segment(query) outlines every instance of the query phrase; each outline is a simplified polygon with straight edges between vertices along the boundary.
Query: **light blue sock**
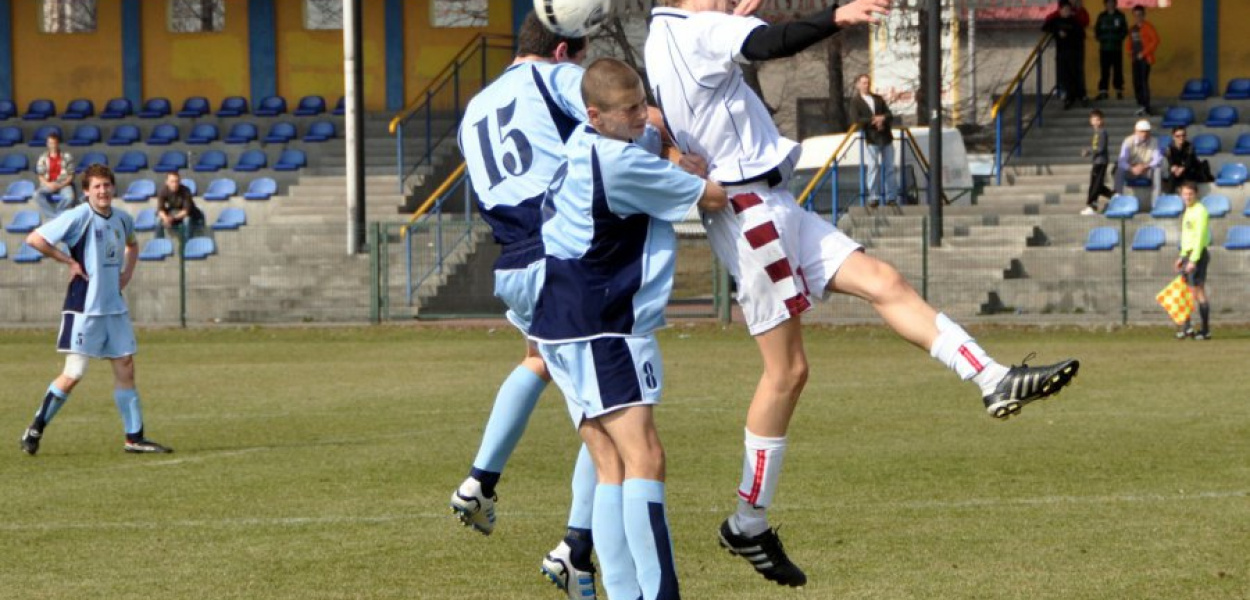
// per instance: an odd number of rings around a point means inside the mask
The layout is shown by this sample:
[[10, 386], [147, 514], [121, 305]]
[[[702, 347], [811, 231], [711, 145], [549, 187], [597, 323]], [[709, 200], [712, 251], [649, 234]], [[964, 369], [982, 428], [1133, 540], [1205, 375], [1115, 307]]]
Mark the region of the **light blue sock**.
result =
[[529, 418], [547, 383], [541, 378], [524, 366], [518, 366], [502, 384], [497, 394], [492, 411], [485, 429], [479, 451], [473, 463], [474, 468], [487, 472], [501, 473], [525, 430]]
[[637, 599], [641, 593], [622, 518], [622, 485], [600, 484], [596, 487], [592, 520], [595, 551], [599, 559], [602, 586], [610, 599]]
[[122, 418], [126, 435], [133, 435], [142, 431], [143, 427], [142, 413], [138, 393], [133, 389], [115, 389], [114, 394], [115, 403]]
[[670, 534], [665, 511], [665, 486], [663, 482], [645, 479], [625, 479], [623, 486], [623, 516], [625, 531], [637, 571], [638, 580], [646, 600], [676, 600], [680, 597]]
[[592, 517], [597, 485], [597, 474], [594, 464], [587, 447], [582, 444], [573, 472], [571, 485], [572, 491], [572, 498], [568, 521], [568, 528], [585, 529], [592, 529]]
[[34, 421], [40, 431], [49, 424], [60, 409], [68, 399], [68, 394], [55, 386], [54, 384], [50, 384], [46, 392], [44, 399], [35, 415]]

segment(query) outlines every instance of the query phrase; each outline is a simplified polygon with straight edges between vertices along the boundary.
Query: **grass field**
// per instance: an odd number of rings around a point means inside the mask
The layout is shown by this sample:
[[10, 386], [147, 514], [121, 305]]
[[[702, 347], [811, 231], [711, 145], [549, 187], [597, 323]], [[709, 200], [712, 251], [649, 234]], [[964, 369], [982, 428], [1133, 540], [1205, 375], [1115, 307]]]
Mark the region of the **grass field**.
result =
[[[976, 390], [880, 328], [810, 329], [812, 376], [794, 426], [774, 522], [810, 581], [803, 591], [777, 588], [716, 546], [714, 529], [734, 506], [744, 413], [758, 368], [755, 349], [742, 329], [679, 325], [660, 336], [666, 362], [666, 400], [656, 413], [669, 458], [669, 511], [686, 599], [1250, 599], [1250, 406], [1246, 392], [1250, 329], [1219, 329], [1214, 341], [1178, 343], [1163, 329], [1101, 331], [980, 329], [973, 332], [999, 360], [1016, 361], [1035, 350], [1043, 362], [1072, 354], [1084, 362], [1073, 388], [1003, 424], [984, 416]], [[490, 538], [463, 529], [447, 512], [447, 497], [468, 470], [495, 389], [520, 357], [520, 339], [503, 325], [496, 329], [406, 328], [141, 331], [138, 373], [150, 437], [178, 449], [171, 456], [125, 456], [106, 363], [97, 363], [50, 428], [38, 457], [21, 455], [16, 442], [49, 381], [60, 369], [51, 331], [0, 332], [0, 598], [81, 599], [559, 599], [538, 574], [539, 560], [563, 533], [569, 476], [577, 442], [558, 392], [549, 389], [500, 485], [499, 525]]]

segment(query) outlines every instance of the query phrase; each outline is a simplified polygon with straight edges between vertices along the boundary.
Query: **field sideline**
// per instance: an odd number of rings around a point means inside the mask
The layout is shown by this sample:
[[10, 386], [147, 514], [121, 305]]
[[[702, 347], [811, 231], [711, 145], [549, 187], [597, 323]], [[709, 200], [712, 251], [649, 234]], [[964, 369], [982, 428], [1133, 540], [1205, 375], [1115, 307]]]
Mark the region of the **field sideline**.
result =
[[[1035, 351], [1039, 363], [1074, 355], [1084, 364], [1072, 388], [1003, 424], [984, 415], [977, 390], [880, 327], [814, 328], [807, 333], [812, 375], [795, 421], [777, 508], [771, 513], [793, 558], [809, 575], [809, 586], [799, 591], [776, 587], [715, 545], [715, 528], [734, 506], [744, 415], [758, 372], [758, 355], [742, 327], [681, 324], [662, 333], [667, 395], [656, 416], [669, 455], [669, 512], [685, 599], [1250, 599], [1250, 404], [1245, 400], [1250, 328], [1217, 328], [1211, 342], [1175, 342], [1166, 329], [972, 329], [995, 358], [1012, 363]], [[520, 358], [520, 338], [502, 323], [494, 328], [406, 327], [139, 331], [138, 379], [150, 437], [178, 450], [167, 456], [125, 456], [106, 363], [97, 362], [49, 429], [38, 457], [23, 456], [16, 443], [51, 378], [60, 370], [52, 329], [0, 332], [0, 598], [83, 599], [561, 599], [538, 574], [539, 560], [562, 536], [576, 437], [557, 390], [549, 389], [500, 485], [499, 524], [490, 538], [465, 530], [449, 515], [447, 497], [469, 468], [495, 389]]]

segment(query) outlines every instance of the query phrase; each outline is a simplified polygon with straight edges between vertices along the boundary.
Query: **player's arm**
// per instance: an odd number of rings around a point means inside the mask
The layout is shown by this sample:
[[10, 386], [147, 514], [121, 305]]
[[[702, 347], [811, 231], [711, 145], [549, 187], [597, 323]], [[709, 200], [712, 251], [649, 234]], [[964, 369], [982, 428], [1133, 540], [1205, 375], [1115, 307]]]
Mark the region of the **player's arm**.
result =
[[137, 263], [139, 251], [139, 245], [135, 236], [132, 232], [126, 242], [124, 253], [124, 262], [122, 270], [120, 274], [119, 289], [124, 290], [130, 281], [134, 273]]
[[85, 280], [89, 278], [81, 264], [77, 262], [74, 258], [57, 248], [54, 243], [48, 241], [39, 230], [30, 232], [24, 242], [34, 248], [46, 257], [69, 266], [72, 277], [80, 277]]
[[724, 188], [714, 181], [707, 180], [702, 196], [698, 202], [698, 206], [702, 209], [708, 211], [717, 211], [723, 209], [728, 203], [728, 194]]
[[878, 15], [886, 14], [890, 0], [856, 0], [842, 7], [830, 7], [797, 20], [757, 28], [747, 37], [742, 47], [742, 56], [752, 61], [760, 61], [789, 57], [835, 34], [840, 28], [863, 23], [876, 23]]

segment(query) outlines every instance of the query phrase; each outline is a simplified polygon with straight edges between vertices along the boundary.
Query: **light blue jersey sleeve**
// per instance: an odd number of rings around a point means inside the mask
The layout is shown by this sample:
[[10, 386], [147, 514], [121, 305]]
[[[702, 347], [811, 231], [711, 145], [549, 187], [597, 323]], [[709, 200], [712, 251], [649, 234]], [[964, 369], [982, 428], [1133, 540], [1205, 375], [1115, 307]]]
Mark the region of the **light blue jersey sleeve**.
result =
[[90, 205], [84, 204], [62, 213], [36, 230], [48, 243], [54, 246], [63, 242], [70, 247], [77, 244], [86, 231], [92, 215]]
[[614, 212], [621, 215], [644, 214], [665, 222], [680, 222], [702, 196], [706, 183], [703, 179], [687, 173], [669, 161], [652, 154], [637, 144], [605, 141], [598, 145], [602, 164], [606, 166], [602, 171], [609, 204]]
[[549, 77], [552, 86], [556, 91], [554, 100], [565, 114], [580, 122], [589, 120], [581, 91], [584, 69], [579, 66], [568, 64], [558, 64], [551, 69]]

